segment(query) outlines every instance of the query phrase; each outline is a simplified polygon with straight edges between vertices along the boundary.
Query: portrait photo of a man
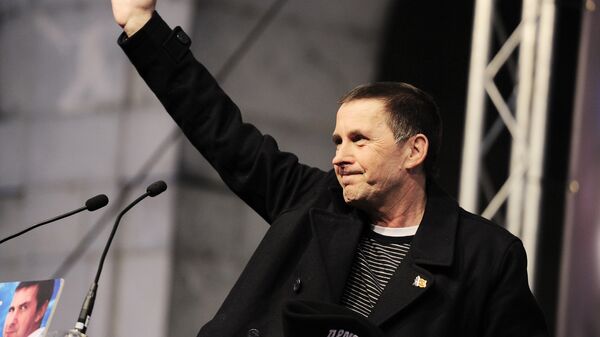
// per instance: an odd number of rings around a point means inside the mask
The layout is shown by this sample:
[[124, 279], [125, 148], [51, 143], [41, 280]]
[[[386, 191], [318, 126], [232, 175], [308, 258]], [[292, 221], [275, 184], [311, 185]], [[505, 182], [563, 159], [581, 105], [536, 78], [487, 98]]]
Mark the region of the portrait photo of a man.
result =
[[57, 280], [49, 279], [51, 280], [33, 281], [28, 281], [5, 283], [2, 286], [2, 302], [0, 306], [3, 315], [2, 332], [2, 337], [41, 337], [45, 335], [51, 310], [48, 310], [58, 293], [58, 288], [55, 284]]

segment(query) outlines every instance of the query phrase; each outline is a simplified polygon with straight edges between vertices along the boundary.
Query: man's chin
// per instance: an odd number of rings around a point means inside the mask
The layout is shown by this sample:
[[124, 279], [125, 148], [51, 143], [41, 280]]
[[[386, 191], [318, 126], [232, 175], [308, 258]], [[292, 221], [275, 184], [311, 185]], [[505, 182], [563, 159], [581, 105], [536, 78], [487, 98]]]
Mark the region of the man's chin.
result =
[[343, 197], [346, 204], [352, 205], [356, 200], [356, 196], [351, 193], [349, 193], [347, 187], [343, 189]]
[[360, 205], [365, 202], [364, 201], [359, 195], [348, 193], [347, 194], [345, 189], [344, 194], [345, 195], [343, 195], [345, 203], [351, 206], [360, 208]]

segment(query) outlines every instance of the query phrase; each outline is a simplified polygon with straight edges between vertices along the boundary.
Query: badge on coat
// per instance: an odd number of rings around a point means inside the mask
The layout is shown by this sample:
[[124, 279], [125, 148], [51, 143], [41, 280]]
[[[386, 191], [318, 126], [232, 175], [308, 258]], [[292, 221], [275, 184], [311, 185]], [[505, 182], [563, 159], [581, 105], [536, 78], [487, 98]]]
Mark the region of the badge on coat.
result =
[[427, 280], [419, 276], [417, 276], [414, 281], [412, 285], [416, 287], [422, 288], [426, 288], [427, 284]]

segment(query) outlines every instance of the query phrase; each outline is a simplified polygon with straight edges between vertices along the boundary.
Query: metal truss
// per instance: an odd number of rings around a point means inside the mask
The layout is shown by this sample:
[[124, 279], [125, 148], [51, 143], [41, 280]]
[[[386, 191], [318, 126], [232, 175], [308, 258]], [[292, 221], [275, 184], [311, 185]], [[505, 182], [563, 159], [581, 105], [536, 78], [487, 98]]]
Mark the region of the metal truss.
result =
[[[504, 41], [496, 53], [492, 54], [492, 36], [502, 36], [500, 17], [497, 13], [496, 7], [501, 0], [477, 0], [474, 19], [465, 129], [460, 186], [460, 205], [466, 209], [489, 219], [493, 217], [499, 219], [501, 207], [506, 205], [506, 218], [501, 221], [508, 230], [522, 239], [528, 255], [529, 283], [534, 286], [537, 238], [540, 210], [541, 184], [546, 136], [546, 123], [548, 112], [548, 95], [550, 86], [555, 14], [555, 2], [550, 0], [522, 0], [521, 21]], [[497, 189], [490, 183], [484, 164], [484, 158], [504, 127], [509, 132], [511, 141], [509, 173], [501, 187]], [[512, 96], [508, 100], [503, 97], [494, 80], [501, 67], [511, 67], [512, 55], [518, 53]], [[486, 115], [493, 113], [497, 117], [491, 128], [485, 131]], [[495, 111], [487, 111], [488, 98]], [[488, 200], [478, 200], [481, 194]], [[486, 205], [480, 212], [479, 205]]]

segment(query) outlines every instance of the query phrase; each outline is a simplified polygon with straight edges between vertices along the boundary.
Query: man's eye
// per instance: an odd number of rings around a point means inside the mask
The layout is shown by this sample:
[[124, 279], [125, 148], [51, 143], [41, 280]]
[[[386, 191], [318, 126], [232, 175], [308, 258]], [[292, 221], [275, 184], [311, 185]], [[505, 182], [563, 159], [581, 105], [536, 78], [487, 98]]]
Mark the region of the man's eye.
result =
[[359, 145], [360, 145], [366, 142], [366, 139], [365, 138], [361, 136], [357, 136], [352, 139], [353, 142]]
[[351, 141], [354, 142], [362, 141], [367, 139], [363, 134], [359, 133], [355, 133], [351, 135], [350, 138]]

